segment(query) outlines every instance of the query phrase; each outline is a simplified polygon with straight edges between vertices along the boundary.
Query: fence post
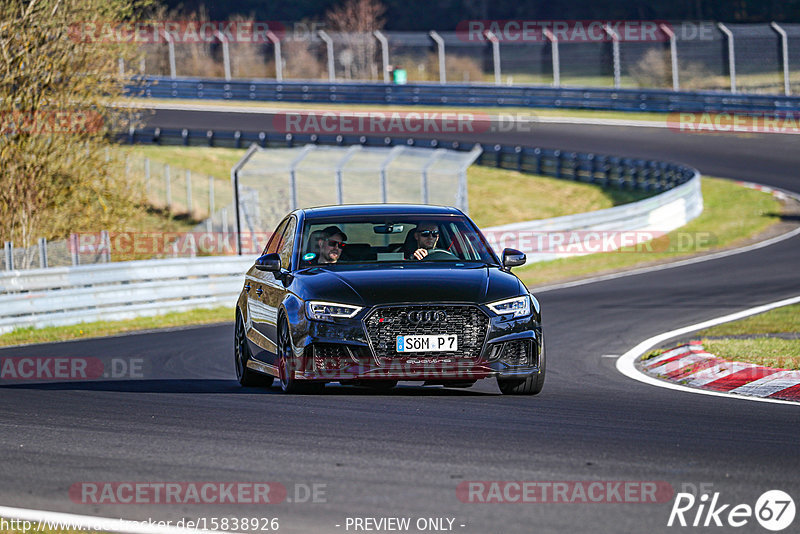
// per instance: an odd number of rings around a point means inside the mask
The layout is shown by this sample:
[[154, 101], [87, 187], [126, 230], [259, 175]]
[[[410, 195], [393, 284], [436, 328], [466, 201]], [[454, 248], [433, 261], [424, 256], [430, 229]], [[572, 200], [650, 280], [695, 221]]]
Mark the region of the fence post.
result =
[[443, 38], [435, 31], [430, 31], [429, 35], [434, 41], [437, 44], [438, 54], [439, 82], [442, 84], [446, 83], [446, 67], [445, 44]]
[[186, 200], [187, 214], [191, 215], [193, 210], [192, 201], [192, 187], [191, 172], [188, 168], [185, 172]]
[[151, 175], [150, 166], [150, 162], [149, 158], [145, 158], [144, 162], [145, 182], [145, 189], [148, 202], [151, 198], [151, 186], [150, 181]]
[[335, 182], [337, 197], [337, 204], [341, 205], [344, 203], [343, 198], [343, 168], [352, 157], [363, 148], [361, 145], [353, 145], [347, 150], [345, 154], [337, 163], [335, 169]]
[[208, 185], [209, 207], [209, 219], [213, 216], [215, 209], [215, 203], [214, 180], [215, 180], [213, 176], [208, 176]]
[[101, 230], [101, 245], [101, 257], [102, 261], [106, 263], [110, 262], [110, 239], [109, 234], [107, 230]]
[[667, 24], [658, 24], [661, 31], [669, 37], [670, 47], [671, 67], [673, 91], [679, 91], [679, 81], [678, 62], [677, 49], [676, 36]]
[[788, 41], [788, 35], [775, 21], [771, 22], [771, 26], [779, 35], [781, 39], [782, 60], [783, 66], [784, 88], [784, 95], [789, 96], [791, 92], [789, 73]]
[[290, 163], [289, 168], [290, 205], [292, 211], [293, 210], [297, 209], [298, 202], [297, 201], [297, 192], [296, 171], [297, 167], [310, 151], [315, 150], [317, 145], [307, 144], [300, 152]]
[[174, 38], [166, 30], [162, 30], [162, 34], [163, 34], [168, 44], [169, 59], [170, 69], [170, 78], [175, 80], [176, 76], [176, 66], [175, 55]]
[[166, 194], [165, 198], [166, 202], [166, 208], [171, 211], [171, 201], [172, 203], [171, 194], [171, 183], [170, 168], [169, 164], [164, 164], [164, 171]]
[[553, 73], [553, 86], [557, 88], [560, 87], [560, 60], [559, 55], [558, 40], [552, 32], [548, 28], [544, 28], [544, 34], [551, 44], [551, 53]]
[[75, 233], [71, 233], [69, 239], [70, 243], [71, 255], [71, 262], [73, 266], [78, 266], [80, 263], [79, 253], [78, 246], [79, 246], [78, 235]]
[[619, 40], [619, 36], [608, 24], [604, 25], [604, 29], [607, 34], [612, 40], [613, 69], [614, 81], [614, 85], [615, 89], [619, 89], [621, 85], [621, 74], [620, 59]]
[[47, 247], [47, 242], [46, 238], [42, 237], [38, 239], [39, 251], [39, 258], [40, 268], [48, 268]]
[[376, 38], [380, 43], [381, 47], [383, 68], [383, 77], [384, 83], [390, 83], [389, 74], [389, 49], [388, 40], [383, 33], [376, 29], [373, 33]]
[[282, 60], [280, 39], [271, 31], [267, 31], [266, 34], [267, 38], [273, 43], [274, 49], [274, 54], [276, 69], [276, 81], [283, 81], [282, 70]]
[[429, 184], [428, 173], [433, 164], [447, 152], [445, 149], [436, 149], [423, 166], [421, 176], [421, 196], [422, 204], [429, 204], [430, 201], [429, 196]]
[[13, 243], [10, 241], [6, 241], [4, 245], [6, 270], [10, 271], [14, 269], [13, 252]]
[[717, 23], [718, 28], [726, 35], [728, 48], [728, 57], [730, 80], [731, 93], [736, 93], [736, 78], [735, 55], [734, 37], [731, 31], [722, 23]]
[[326, 45], [327, 59], [327, 65], [329, 81], [331, 83], [335, 83], [336, 79], [335, 73], [333, 39], [323, 30], [319, 30], [318, 33], [319, 37], [324, 41]]
[[501, 85], [501, 69], [500, 62], [499, 39], [490, 30], [486, 30], [484, 34], [491, 43], [492, 44], [493, 56], [494, 76], [496, 85]]
[[229, 41], [227, 37], [221, 31], [217, 30], [216, 35], [221, 42], [223, 47], [223, 57], [225, 77], [226, 81], [231, 81], [231, 70], [229, 50]]

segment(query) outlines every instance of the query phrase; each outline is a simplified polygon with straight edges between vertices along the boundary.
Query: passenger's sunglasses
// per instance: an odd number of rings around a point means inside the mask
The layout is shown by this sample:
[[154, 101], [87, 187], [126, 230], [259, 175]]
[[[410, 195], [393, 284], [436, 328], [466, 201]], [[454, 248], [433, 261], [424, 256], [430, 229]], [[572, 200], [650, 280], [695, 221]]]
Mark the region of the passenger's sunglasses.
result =
[[420, 231], [419, 233], [421, 236], [426, 238], [431, 237], [439, 237], [439, 231], [437, 230], [427, 230], [425, 231]]
[[327, 245], [330, 247], [343, 249], [345, 245], [345, 243], [340, 241], [332, 240], [327, 240]]

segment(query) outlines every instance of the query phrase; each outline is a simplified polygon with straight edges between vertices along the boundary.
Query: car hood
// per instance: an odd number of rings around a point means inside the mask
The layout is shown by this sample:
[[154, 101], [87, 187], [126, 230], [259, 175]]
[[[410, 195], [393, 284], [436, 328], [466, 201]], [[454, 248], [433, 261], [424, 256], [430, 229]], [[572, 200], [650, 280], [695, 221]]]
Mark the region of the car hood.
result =
[[368, 306], [385, 303], [424, 302], [467, 302], [484, 303], [521, 294], [525, 289], [515, 276], [496, 267], [486, 266], [453, 266], [416, 264], [406, 265], [383, 266], [379, 268], [366, 268], [362, 266], [338, 266], [331, 268], [318, 267], [298, 272], [295, 279], [300, 286], [298, 293], [304, 300], [314, 299]]

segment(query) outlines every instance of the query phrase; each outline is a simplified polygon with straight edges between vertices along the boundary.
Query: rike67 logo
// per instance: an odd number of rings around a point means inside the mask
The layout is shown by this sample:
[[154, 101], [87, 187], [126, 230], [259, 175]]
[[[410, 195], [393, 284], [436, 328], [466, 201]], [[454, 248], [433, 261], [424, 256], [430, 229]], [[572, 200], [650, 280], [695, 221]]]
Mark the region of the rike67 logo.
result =
[[771, 490], [765, 492], [756, 500], [755, 505], [722, 503], [719, 491], [712, 494], [704, 493], [698, 498], [692, 493], [678, 493], [669, 516], [667, 526], [718, 527], [732, 527], [737, 528], [750, 524], [753, 518], [764, 528], [771, 531], [782, 531], [792, 524], [796, 511], [794, 500], [786, 492], [779, 490]]

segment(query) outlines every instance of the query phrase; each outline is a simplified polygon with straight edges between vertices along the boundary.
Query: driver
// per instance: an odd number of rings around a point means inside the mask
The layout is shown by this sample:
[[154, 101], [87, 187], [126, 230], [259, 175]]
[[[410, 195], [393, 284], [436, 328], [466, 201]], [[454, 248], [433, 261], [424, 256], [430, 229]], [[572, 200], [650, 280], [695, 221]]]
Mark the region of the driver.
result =
[[319, 254], [316, 259], [316, 264], [336, 263], [339, 259], [347, 238], [346, 234], [336, 226], [329, 226], [323, 230], [318, 240]]
[[421, 260], [427, 256], [431, 250], [435, 249], [439, 236], [439, 229], [437, 223], [427, 222], [421, 222], [415, 229], [413, 234], [417, 245], [416, 249], [410, 254], [408, 259], [412, 259]]

